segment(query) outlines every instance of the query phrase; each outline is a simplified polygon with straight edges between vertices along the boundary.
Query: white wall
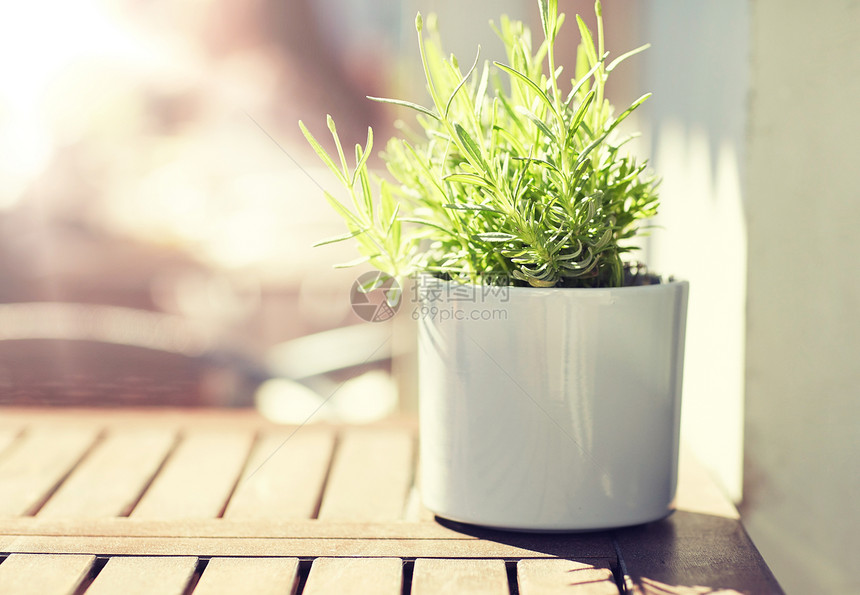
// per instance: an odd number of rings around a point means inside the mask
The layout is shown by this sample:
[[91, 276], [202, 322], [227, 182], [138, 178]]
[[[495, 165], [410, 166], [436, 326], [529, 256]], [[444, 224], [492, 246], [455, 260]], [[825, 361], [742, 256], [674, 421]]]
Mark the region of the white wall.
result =
[[744, 511], [749, 531], [789, 593], [860, 593], [860, 580], [854, 561], [860, 551], [860, 292], [860, 245], [857, 238], [860, 209], [858, 182], [860, 151], [860, 0], [832, 0], [816, 3], [798, 0], [758, 0], [751, 4], [753, 47], [747, 197], [749, 293], [747, 359], [747, 458]]
[[646, 84], [656, 95], [644, 114], [650, 123], [655, 166], [664, 177], [662, 223], [667, 228], [652, 240], [655, 264], [692, 280], [683, 434], [734, 495], [738, 491], [736, 467], [741, 450], [739, 426], [745, 415], [743, 513], [747, 529], [788, 593], [860, 593], [860, 581], [851, 561], [860, 550], [860, 381], [860, 251], [855, 231], [860, 217], [860, 191], [857, 186], [860, 151], [860, 0], [827, 1], [815, 4], [793, 0], [726, 1], [649, 0], [641, 5], [643, 36], [655, 45], [647, 55]]
[[654, 168], [663, 179], [658, 225], [649, 244], [649, 263], [658, 272], [688, 279], [691, 283], [682, 418], [682, 438], [719, 480], [730, 496], [739, 500], [741, 491], [745, 303], [747, 250], [742, 191], [745, 157], [745, 124], [749, 65], [747, 2], [743, 0], [649, 0], [639, 5], [639, 36], [653, 47], [641, 56], [640, 90], [654, 93], [639, 115], [650, 129], [650, 152]]

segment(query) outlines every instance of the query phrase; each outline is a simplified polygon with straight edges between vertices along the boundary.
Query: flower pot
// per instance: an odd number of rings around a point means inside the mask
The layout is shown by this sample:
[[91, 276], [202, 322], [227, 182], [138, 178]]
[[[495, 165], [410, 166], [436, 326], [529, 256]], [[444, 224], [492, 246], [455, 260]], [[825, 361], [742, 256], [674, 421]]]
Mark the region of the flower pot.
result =
[[419, 391], [421, 486], [424, 505], [436, 514], [450, 520], [512, 530], [553, 531], [594, 530], [638, 524], [663, 518], [672, 511], [676, 486], [682, 377], [688, 282], [676, 282], [624, 288], [587, 289], [463, 286], [426, 276], [419, 281], [420, 304], [413, 313], [419, 320]]

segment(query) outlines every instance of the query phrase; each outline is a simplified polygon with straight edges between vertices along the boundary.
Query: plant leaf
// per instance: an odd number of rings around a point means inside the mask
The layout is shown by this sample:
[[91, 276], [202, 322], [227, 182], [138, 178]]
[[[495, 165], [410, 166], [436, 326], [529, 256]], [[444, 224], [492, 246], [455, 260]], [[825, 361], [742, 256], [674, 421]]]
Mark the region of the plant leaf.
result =
[[483, 156], [480, 148], [476, 142], [460, 124], [455, 124], [455, 131], [465, 150], [472, 158], [485, 171], [490, 170]]
[[363, 227], [360, 220], [346, 207], [338, 200], [334, 196], [327, 192], [323, 192], [326, 199], [332, 207], [347, 223], [355, 228], [361, 228]]
[[545, 38], [549, 40], [553, 40], [557, 31], [556, 23], [558, 8], [558, 0], [538, 0], [541, 22]]
[[468, 72], [461, 79], [457, 86], [451, 94], [447, 102], [444, 115], [447, 120], [451, 105], [458, 93], [474, 71], [478, 63], [480, 52], [480, 46], [479, 46], [473, 63]]
[[493, 184], [483, 177], [476, 174], [464, 173], [454, 173], [446, 176], [442, 179], [448, 182], [453, 182], [464, 183], [489, 188], [493, 188]]
[[557, 119], [558, 118], [558, 114], [552, 101], [545, 93], [531, 78], [519, 71], [509, 66], [498, 62], [493, 63], [498, 67], [524, 83], [544, 102]]
[[641, 46], [625, 53], [615, 59], [608, 65], [606, 69], [606, 73], [608, 73], [615, 69], [619, 64], [628, 58], [633, 56], [646, 50], [650, 48], [652, 44], [648, 43]]
[[367, 229], [358, 229], [349, 233], [338, 236], [317, 242], [318, 243], [313, 244], [313, 247], [319, 247], [351, 239], [365, 232]]
[[350, 177], [348, 167], [342, 145], [337, 132], [334, 120], [331, 115], [327, 115], [327, 124], [336, 146], [337, 152], [339, 156], [343, 172], [344, 179], [349, 179]]
[[616, 127], [640, 105], [652, 95], [649, 93], [641, 97], [637, 100], [629, 107], [605, 129], [603, 133], [585, 148], [580, 154], [574, 167], [574, 170], [578, 168], [580, 164], [584, 162], [590, 152], [602, 143]]
[[502, 212], [492, 208], [485, 205], [473, 204], [462, 204], [450, 203], [442, 205], [444, 207], [450, 209], [468, 211], [476, 211], [489, 212], [497, 214], [505, 214]]
[[475, 109], [475, 116], [480, 121], [483, 108], [485, 102], [484, 99], [486, 95], [489, 79], [489, 70], [488, 63], [485, 61], [481, 77], [474, 97]]
[[592, 66], [591, 69], [576, 82], [573, 87], [565, 102], [566, 105], [569, 105], [583, 85], [592, 77], [599, 68], [605, 56], [602, 60]]
[[348, 185], [348, 181], [325, 150], [307, 128], [300, 120], [299, 125], [301, 130], [306, 139], [318, 156], [335, 175], [344, 186]]
[[594, 41], [592, 34], [583, 20], [579, 15], [576, 15], [577, 22], [581, 37], [582, 44], [581, 46], [584, 50], [591, 66], [598, 63], [598, 59]]
[[531, 120], [554, 144], [558, 142], [557, 137], [547, 125], [544, 121], [522, 106], [518, 106], [517, 111]]
[[371, 153], [373, 145], [373, 132], [371, 127], [368, 127], [366, 146], [363, 148], [356, 144], [356, 167], [353, 176], [353, 185], [355, 178], [355, 173], [364, 167]]
[[367, 262], [373, 258], [374, 258], [380, 255], [376, 254], [374, 255], [366, 256], [362, 256], [351, 261], [334, 265], [334, 269], [339, 269], [350, 268]]
[[595, 98], [595, 92], [592, 88], [585, 97], [575, 113], [569, 128], [568, 134], [575, 134], [586, 117], [588, 109]]
[[418, 104], [409, 101], [386, 98], [367, 96], [367, 99], [378, 102], [390, 104], [408, 108], [417, 111], [438, 121], [441, 121], [439, 116], [427, 108]]
[[489, 242], [506, 242], [511, 241], [517, 239], [517, 236], [511, 234], [500, 232], [489, 232], [485, 233], [475, 234], [474, 237], [482, 241]]

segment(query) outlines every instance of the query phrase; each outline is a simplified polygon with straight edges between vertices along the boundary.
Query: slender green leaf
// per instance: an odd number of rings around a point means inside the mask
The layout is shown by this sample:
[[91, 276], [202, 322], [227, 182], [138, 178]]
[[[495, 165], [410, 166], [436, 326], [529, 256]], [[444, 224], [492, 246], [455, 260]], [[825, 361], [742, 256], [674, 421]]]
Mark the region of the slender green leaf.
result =
[[339, 138], [334, 121], [331, 115], [327, 115], [327, 124], [335, 144], [340, 160], [344, 179], [349, 179], [350, 177], [348, 167], [342, 145]]
[[357, 172], [360, 181], [362, 202], [357, 204], [357, 208], [363, 211], [368, 223], [372, 224], [374, 216], [373, 199], [373, 193], [370, 184], [368, 172], [366, 168], [363, 168]]
[[325, 150], [307, 128], [300, 120], [299, 125], [301, 130], [306, 139], [318, 156], [325, 164], [337, 177], [342, 184], [348, 185], [348, 181]]
[[[362, 149], [360, 145], [356, 145], [356, 165], [354, 174], [365, 166], [368, 159], [371, 153], [373, 145], [373, 133], [372, 128], [368, 127], [366, 146]], [[352, 183], [354, 185], [355, 176], [353, 174]]]
[[351, 230], [359, 230], [364, 229], [363, 222], [358, 219], [352, 212], [333, 196], [329, 193], [325, 191], [324, 195], [329, 204], [345, 221]]
[[621, 63], [628, 58], [633, 56], [646, 50], [650, 48], [652, 44], [645, 44], [641, 46], [625, 53], [615, 59], [607, 66], [606, 71], [607, 74], [611, 72]]
[[592, 66], [598, 63], [597, 51], [593, 37], [589, 29], [581, 17], [577, 14], [576, 18], [581, 37], [581, 46], [585, 52], [591, 66]]
[[383, 103], [395, 105], [408, 108], [419, 112], [435, 120], [440, 121], [440, 117], [429, 109], [423, 106], [408, 101], [386, 98], [367, 96], [367, 98], [373, 101]]
[[586, 82], [588, 82], [599, 68], [603, 61], [602, 60], [592, 66], [591, 69], [574, 84], [572, 89], [565, 102], [568, 106], [574, 99], [576, 95]]
[[518, 154], [524, 154], [527, 152], [525, 148], [522, 144], [522, 139], [514, 134], [510, 129], [499, 126], [494, 126], [493, 130], [498, 133], [513, 146], [513, 153]]
[[595, 91], [591, 90], [585, 97], [576, 111], [569, 127], [568, 134], [575, 134], [587, 115], [592, 102], [595, 97]]
[[399, 213], [400, 207], [400, 203], [396, 203], [393, 211], [389, 216], [387, 220], [385, 227], [386, 237], [390, 234], [393, 228], [398, 221], [397, 217]]
[[519, 116], [510, 102], [505, 96], [500, 94], [498, 97], [499, 101], [503, 108], [503, 109], [515, 127], [525, 136], [527, 132], [525, 127]]
[[319, 247], [348, 240], [353, 238], [367, 231], [366, 229], [358, 229], [349, 233], [338, 236], [324, 240], [318, 242], [313, 244], [313, 247]]
[[458, 84], [451, 94], [446, 105], [444, 115], [447, 120], [449, 113], [452, 104], [456, 96], [466, 82], [474, 71], [478, 63], [480, 54], [480, 46], [479, 46], [473, 63], [467, 73], [463, 76]]
[[496, 66], [508, 73], [528, 86], [536, 95], [550, 110], [556, 118], [560, 117], [553, 102], [535, 82], [526, 75], [519, 71], [509, 66], [498, 62], [493, 62]]
[[358, 265], [363, 264], [378, 256], [378, 254], [374, 255], [362, 256], [355, 259], [347, 262], [334, 265], [334, 269], [341, 269], [354, 267]]
[[476, 91], [474, 95], [475, 111], [475, 115], [478, 120], [480, 120], [484, 103], [484, 99], [486, 96], [489, 79], [489, 66], [487, 62], [485, 62], [481, 77]]
[[575, 168], [579, 167], [593, 150], [603, 142], [626, 117], [627, 117], [640, 105], [652, 95], [646, 94], [639, 98], [606, 128], [602, 134], [585, 148], [580, 154], [576, 163]]
[[457, 135], [463, 147], [476, 164], [480, 166], [485, 170], [489, 169], [478, 144], [460, 124], [455, 124], [454, 126]]
[[539, 9], [542, 27], [545, 37], [549, 40], [554, 40], [557, 31], [556, 20], [558, 17], [558, 0], [538, 0]]
[[449, 203], [442, 206], [448, 209], [460, 210], [465, 211], [479, 211], [492, 213], [499, 214], [505, 214], [498, 210], [492, 208], [485, 205], [475, 204], [469, 204]]
[[489, 188], [493, 188], [493, 184], [481, 176], [475, 174], [465, 173], [457, 173], [453, 174], [449, 174], [442, 179], [448, 182], [453, 182], [469, 184]]
[[449, 228], [443, 226], [435, 222], [419, 217], [405, 217], [400, 220], [406, 223], [411, 223], [423, 227], [431, 228], [443, 233], [443, 235], [454, 237], [458, 237], [455, 231]]
[[543, 159], [528, 157], [520, 157], [516, 156], [511, 158], [515, 160], [537, 164], [543, 166], [552, 171], [556, 173], [560, 174], [562, 173], [555, 164], [551, 163], [547, 160]]
[[518, 106], [518, 112], [525, 116], [535, 124], [540, 131], [554, 143], [558, 143], [558, 139], [554, 132], [549, 128], [545, 122], [527, 109], [522, 106]]
[[517, 236], [511, 234], [499, 232], [489, 232], [485, 233], [475, 234], [474, 237], [481, 241], [494, 243], [499, 242], [506, 242], [516, 240]]

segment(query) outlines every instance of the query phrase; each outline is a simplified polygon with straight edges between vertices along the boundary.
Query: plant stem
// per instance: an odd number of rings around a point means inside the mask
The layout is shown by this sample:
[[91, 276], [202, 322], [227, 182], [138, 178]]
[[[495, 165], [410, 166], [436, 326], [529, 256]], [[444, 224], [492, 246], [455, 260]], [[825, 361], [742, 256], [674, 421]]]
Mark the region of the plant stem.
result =
[[604, 86], [607, 79], [603, 58], [605, 51], [605, 44], [601, 1], [596, 0], [595, 5], [595, 12], [597, 21], [598, 41], [598, 58], [601, 62], [597, 72], [596, 83], [596, 93], [595, 102], [596, 108], [595, 113], [598, 119], [595, 123], [594, 130], [596, 134], [600, 133], [603, 124], [604, 94]]

